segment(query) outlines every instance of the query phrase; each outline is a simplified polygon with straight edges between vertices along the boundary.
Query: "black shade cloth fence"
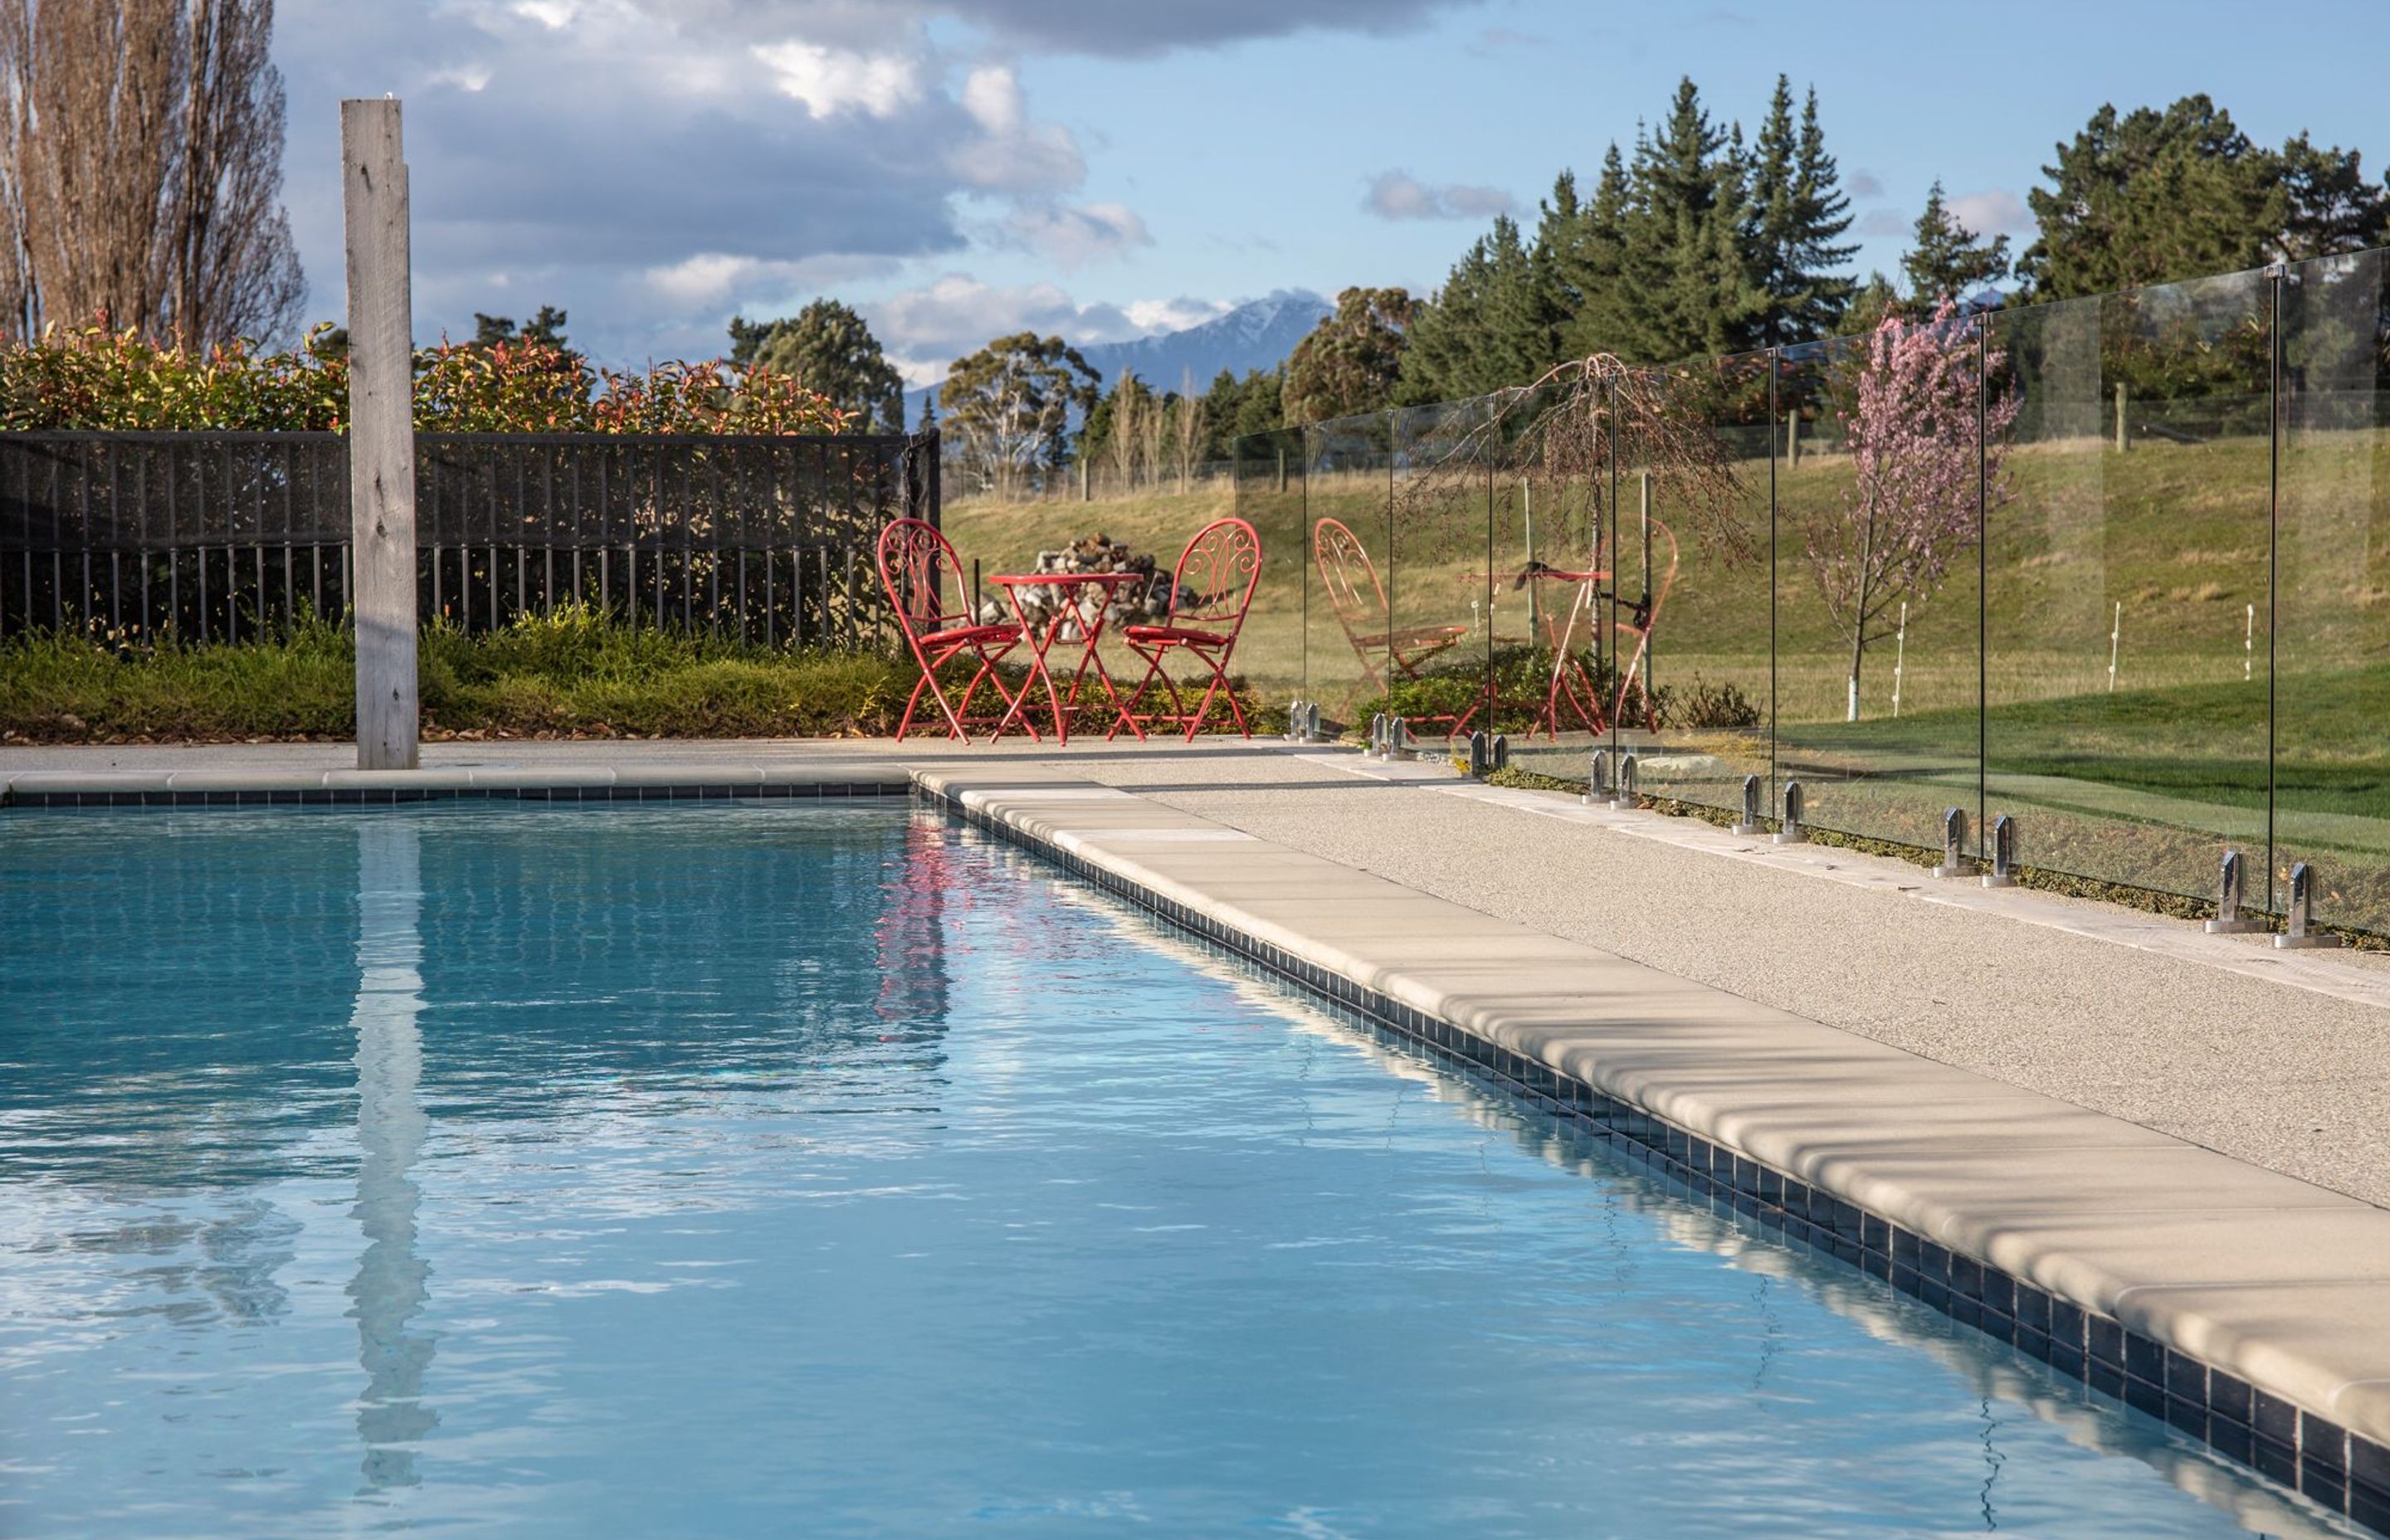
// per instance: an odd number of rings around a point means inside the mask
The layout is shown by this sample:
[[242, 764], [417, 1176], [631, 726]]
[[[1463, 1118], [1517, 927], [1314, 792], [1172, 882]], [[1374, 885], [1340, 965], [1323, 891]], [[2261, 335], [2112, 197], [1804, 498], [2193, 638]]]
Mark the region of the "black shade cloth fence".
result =
[[[633, 622], [783, 646], [871, 648], [893, 641], [871, 561], [880, 528], [899, 515], [941, 520], [936, 435], [526, 435], [418, 433], [416, 443], [419, 613], [474, 633], [579, 602]], [[135, 640], [170, 635], [186, 642], [232, 642], [280, 631], [308, 616], [337, 618], [348, 610], [350, 512], [346, 437], [329, 432], [35, 432], [0, 434], [0, 635], [41, 629], [101, 628]]]

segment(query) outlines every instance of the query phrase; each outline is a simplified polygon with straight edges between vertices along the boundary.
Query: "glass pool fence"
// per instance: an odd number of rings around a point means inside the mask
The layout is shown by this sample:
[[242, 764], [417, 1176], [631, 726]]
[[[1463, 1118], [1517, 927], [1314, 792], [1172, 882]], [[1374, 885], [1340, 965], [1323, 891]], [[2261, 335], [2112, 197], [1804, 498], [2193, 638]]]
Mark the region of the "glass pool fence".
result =
[[1240, 439], [1236, 506], [1262, 532], [1270, 560], [1238, 658], [1255, 692], [1316, 703], [1332, 727], [1362, 732], [1377, 712], [1403, 715], [1419, 739], [1503, 733], [1513, 767], [1583, 778], [1596, 749], [1635, 756], [1640, 794], [1740, 814], [1749, 786], [1772, 821], [1796, 784], [1806, 827], [1939, 850], [1958, 812], [1963, 855], [1987, 862], [2002, 817], [2016, 866], [2196, 900], [2215, 897], [2226, 853], [2240, 853], [2249, 907], [2283, 911], [2294, 866], [2307, 864], [2317, 923], [2390, 935], [2390, 300], [2381, 250], [2104, 296], [1905, 322], [1882, 332], [1649, 369], [1602, 363], [1478, 400], [1399, 408]]

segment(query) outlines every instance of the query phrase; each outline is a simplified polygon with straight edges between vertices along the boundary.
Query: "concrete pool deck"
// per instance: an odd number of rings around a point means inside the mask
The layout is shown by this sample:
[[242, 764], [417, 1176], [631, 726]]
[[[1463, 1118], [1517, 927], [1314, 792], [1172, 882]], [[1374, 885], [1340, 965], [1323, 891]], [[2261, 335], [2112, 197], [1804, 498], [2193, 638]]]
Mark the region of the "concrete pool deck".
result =
[[[1913, 866], [1825, 848], [1781, 850], [1688, 820], [1583, 809], [1567, 798], [1478, 787], [1430, 764], [1383, 765], [1345, 751], [1242, 744], [1117, 746], [511, 742], [428, 745], [417, 781], [355, 778], [344, 745], [0, 751], [10, 796], [416, 785], [426, 789], [906, 784], [968, 802], [974, 816], [1123, 885], [1187, 923], [1214, 922], [1389, 1015], [1450, 1023], [1507, 1056], [1506, 1078], [1549, 1097], [1547, 1072], [1660, 1118], [1719, 1200], [1799, 1205], [1826, 1245], [1848, 1204], [1854, 1258], [1910, 1287], [1980, 1325], [1993, 1318], [1988, 1291], [2042, 1321], [2080, 1306], [2085, 1376], [2179, 1420], [2196, 1416], [2210, 1441], [2347, 1511], [2390, 1487], [2390, 966], [2373, 956], [2284, 956], [2188, 924], [2038, 893], [1937, 884]], [[2012, 1341], [2034, 1328], [1999, 1312]]]

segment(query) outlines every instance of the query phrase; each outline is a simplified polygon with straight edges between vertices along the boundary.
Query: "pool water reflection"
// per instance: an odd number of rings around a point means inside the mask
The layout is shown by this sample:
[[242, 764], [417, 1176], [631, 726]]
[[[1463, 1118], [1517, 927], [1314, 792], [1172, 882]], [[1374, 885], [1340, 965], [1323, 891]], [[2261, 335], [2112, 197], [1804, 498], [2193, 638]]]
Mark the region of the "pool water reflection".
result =
[[0, 882], [0, 1531], [13, 1535], [309, 1534], [353, 1527], [471, 1534], [1079, 1534], [1384, 1535], [2350, 1533], [2302, 1501], [1865, 1278], [1685, 1200], [1562, 1125], [1266, 982], [983, 838], [917, 812], [709, 807], [8, 815]]

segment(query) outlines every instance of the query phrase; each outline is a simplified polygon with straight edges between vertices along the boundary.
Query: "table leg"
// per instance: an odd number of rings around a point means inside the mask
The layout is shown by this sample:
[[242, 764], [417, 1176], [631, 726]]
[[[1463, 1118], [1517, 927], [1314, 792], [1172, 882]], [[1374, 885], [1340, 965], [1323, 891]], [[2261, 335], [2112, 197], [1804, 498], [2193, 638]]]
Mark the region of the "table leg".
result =
[[[1059, 734], [1061, 730], [1061, 715], [1045, 657], [1060, 631], [1060, 618], [1047, 622], [1041, 635], [1038, 628], [1030, 622], [1016, 589], [1007, 588], [1023, 639], [1031, 648], [1031, 675], [991, 734], [991, 743], [999, 740], [1003, 731], [1027, 708], [1033, 687], [1042, 679], [1054, 712]], [[1022, 724], [1034, 740], [1034, 726], [1023, 717]], [[1066, 735], [1060, 741], [1067, 743]]]
[[1127, 716], [1125, 705], [1098, 650], [1103, 622], [1099, 619], [1096, 632], [1088, 639], [1086, 651], [1073, 682], [1072, 694], [1073, 707], [1076, 710], [1080, 686], [1091, 664], [1114, 711], [1115, 732], [1117, 723], [1125, 716], [1139, 741], [1145, 741], [1146, 735], [1140, 725], [1132, 717]]

